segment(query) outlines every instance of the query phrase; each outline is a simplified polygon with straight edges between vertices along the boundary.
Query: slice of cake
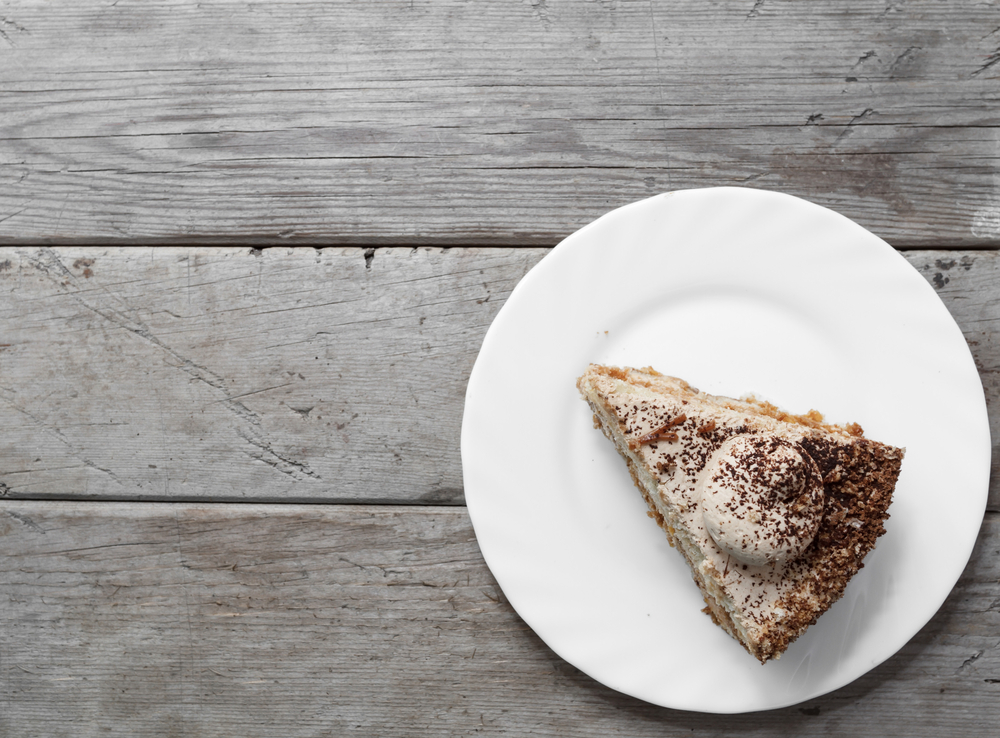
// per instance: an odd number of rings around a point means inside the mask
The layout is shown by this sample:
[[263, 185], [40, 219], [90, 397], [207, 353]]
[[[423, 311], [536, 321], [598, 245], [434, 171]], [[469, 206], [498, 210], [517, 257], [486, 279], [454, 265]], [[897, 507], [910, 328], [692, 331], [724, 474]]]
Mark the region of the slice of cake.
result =
[[654, 371], [591, 365], [576, 384], [594, 412], [594, 421], [625, 458], [634, 481], [672, 545], [683, 554], [704, 597], [707, 614], [762, 663], [777, 657], [839, 598], [884, 529], [904, 450], [863, 438], [859, 425], [826, 425], [818, 412], [792, 416], [769, 404], [752, 399], [738, 400], [704, 394], [681, 380]]

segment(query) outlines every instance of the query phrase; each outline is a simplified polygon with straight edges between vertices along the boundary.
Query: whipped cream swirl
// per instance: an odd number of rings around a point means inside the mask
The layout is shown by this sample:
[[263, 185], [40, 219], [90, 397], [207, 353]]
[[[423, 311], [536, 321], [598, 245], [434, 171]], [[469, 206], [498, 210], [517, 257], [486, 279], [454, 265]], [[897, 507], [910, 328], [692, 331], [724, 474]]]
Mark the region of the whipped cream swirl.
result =
[[759, 566], [777, 564], [798, 558], [813, 540], [821, 522], [824, 503], [824, 491], [821, 474], [815, 462], [800, 445], [771, 434], [742, 434], [729, 439], [712, 455], [699, 480], [703, 518], [707, 531], [722, 551], [745, 564]]

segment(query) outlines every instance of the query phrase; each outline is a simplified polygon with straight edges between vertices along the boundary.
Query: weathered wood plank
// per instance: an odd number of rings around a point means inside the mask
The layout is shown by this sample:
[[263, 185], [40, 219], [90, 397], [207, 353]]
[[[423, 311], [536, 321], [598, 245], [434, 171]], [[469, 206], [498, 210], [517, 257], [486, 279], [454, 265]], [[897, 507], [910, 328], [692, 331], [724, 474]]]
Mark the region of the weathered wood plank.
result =
[[21, 738], [71, 736], [239, 735], [243, 736], [448, 735], [670, 736], [708, 729], [713, 735], [894, 736], [991, 735], [1000, 716], [1000, 654], [996, 634], [1000, 624], [1000, 515], [988, 515], [969, 568], [939, 614], [899, 654], [852, 685], [801, 706], [755, 715], [724, 717], [691, 714], [657, 708], [605, 689], [552, 654], [512, 611], [481, 558], [464, 508], [72, 503], [2, 501], [0, 507], [2, 595], [0, 599], [0, 733]]
[[846, 213], [899, 247], [996, 246], [1000, 239], [1000, 123], [996, 114], [1000, 9], [994, 3], [835, 1], [820, 8], [786, 0], [652, 3], [623, 0], [467, 3], [462, 0], [367, 2], [198, 3], [193, 0], [32, 2], [5, 2], [0, 30], [0, 242], [20, 244], [150, 243], [549, 245], [611, 208], [660, 191], [710, 185], [748, 184], [795, 193]]
[[5, 249], [0, 257], [0, 365], [1, 481], [12, 496], [174, 499], [192, 498], [294, 500], [461, 502], [459, 439], [465, 385], [484, 333], [506, 295], [542, 253], [518, 251], [391, 249], [371, 253], [360, 250], [99, 249], [65, 252]]
[[[543, 249], [263, 249], [4, 249], [0, 255], [0, 483], [10, 497], [37, 498], [461, 503], [463, 498], [459, 438], [465, 386], [486, 329], [515, 284], [547, 252]], [[1000, 258], [996, 252], [908, 252], [908, 259], [937, 289], [968, 337], [986, 388], [994, 439], [1000, 442], [1000, 300]], [[990, 509], [1000, 509], [1000, 473], [994, 473]]]

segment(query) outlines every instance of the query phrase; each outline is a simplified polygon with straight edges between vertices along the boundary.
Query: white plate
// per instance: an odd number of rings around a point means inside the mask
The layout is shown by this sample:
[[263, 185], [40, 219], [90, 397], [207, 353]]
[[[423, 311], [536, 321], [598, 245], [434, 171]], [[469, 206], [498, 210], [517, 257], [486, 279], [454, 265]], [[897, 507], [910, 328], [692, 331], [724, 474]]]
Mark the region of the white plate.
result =
[[[564, 240], [520, 282], [489, 329], [468, 385], [461, 442], [467, 504], [484, 557], [512, 606], [559, 656], [613, 689], [659, 705], [706, 712], [743, 712], [791, 705], [844, 686], [894, 654], [934, 615], [956, 582], [971, 553], [985, 511], [991, 444], [982, 386], [964, 337], [930, 285], [886, 243], [835, 212], [787, 195], [736, 187], [672, 192], [616, 209]], [[669, 547], [611, 444], [592, 425], [591, 414], [574, 385], [589, 362], [652, 367], [713, 393], [740, 396], [751, 392], [795, 413], [819, 408], [831, 422], [860, 422], [868, 437], [908, 448], [886, 532], [843, 597], [777, 661], [762, 666], [700, 611], [704, 604], [680, 555]]]

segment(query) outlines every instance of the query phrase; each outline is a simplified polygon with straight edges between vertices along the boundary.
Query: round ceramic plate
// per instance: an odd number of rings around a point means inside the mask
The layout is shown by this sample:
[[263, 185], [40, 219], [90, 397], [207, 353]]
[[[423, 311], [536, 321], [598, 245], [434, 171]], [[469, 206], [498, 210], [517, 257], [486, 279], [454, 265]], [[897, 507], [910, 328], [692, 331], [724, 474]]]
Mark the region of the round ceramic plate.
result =
[[[971, 553], [985, 510], [990, 458], [990, 439], [982, 385], [962, 333], [928, 282], [885, 242], [835, 212], [790, 196], [734, 187], [666, 193], [613, 211], [567, 238], [538, 264], [514, 290], [487, 333], [468, 385], [461, 442], [467, 504], [483, 555], [512, 606], [559, 656], [611, 688], [661, 706], [725, 714], [792, 705], [846, 685], [894, 654], [934, 615], [956, 582]], [[842, 598], [779, 659], [761, 666], [702, 612], [703, 602], [684, 562], [652, 520], [614, 447], [593, 425], [590, 411], [574, 384], [590, 362], [656, 368], [716, 395], [756, 395], [794, 413], [819, 409], [830, 422], [859, 422], [868, 437], [907, 449], [886, 532]]]

